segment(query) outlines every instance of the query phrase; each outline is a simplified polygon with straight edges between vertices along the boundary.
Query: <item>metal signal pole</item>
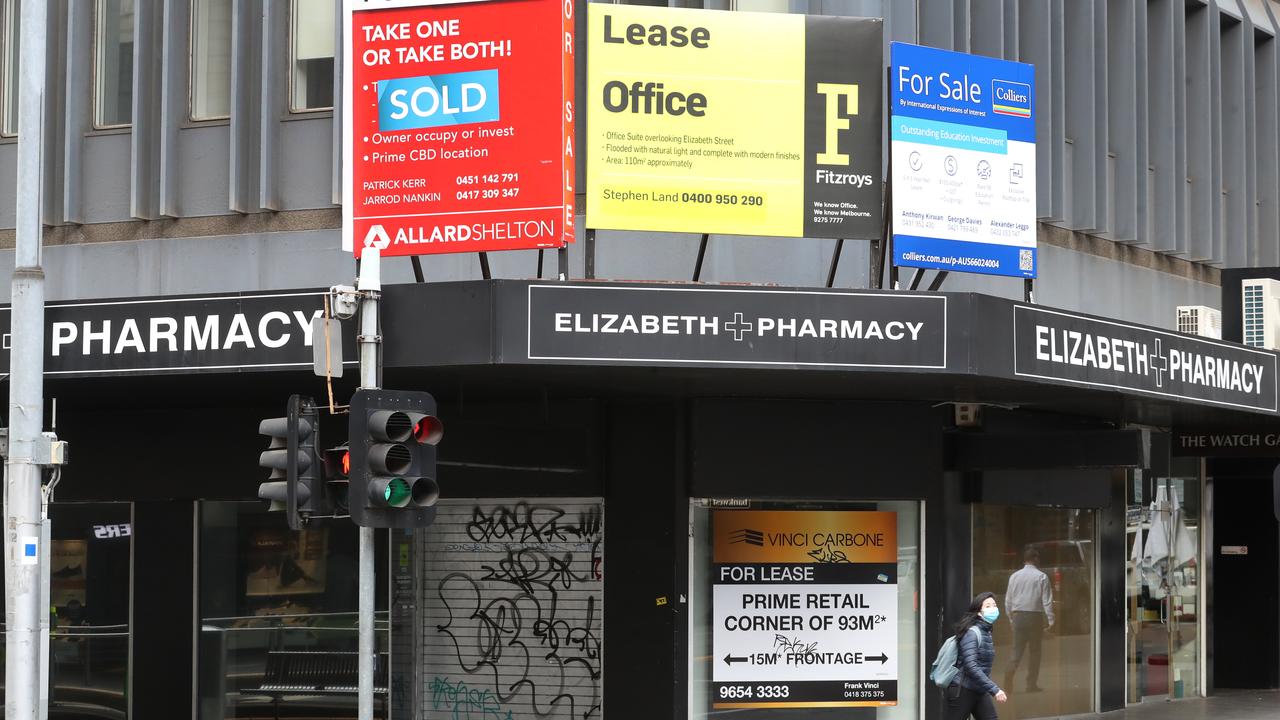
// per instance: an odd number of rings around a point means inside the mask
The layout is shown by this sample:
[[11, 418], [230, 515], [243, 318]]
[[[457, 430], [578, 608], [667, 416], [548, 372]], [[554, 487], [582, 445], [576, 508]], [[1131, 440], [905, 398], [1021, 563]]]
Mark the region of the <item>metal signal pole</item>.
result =
[[[375, 528], [361, 526], [358, 532], [358, 720], [373, 720], [373, 707], [374, 658], [376, 653], [375, 630]], [[381, 340], [378, 313], [378, 303], [380, 292], [380, 252], [376, 247], [365, 248], [361, 256], [358, 289], [361, 293], [359, 342], [360, 364], [360, 388], [375, 389], [380, 386], [379, 376]]]
[[48, 5], [42, 1], [20, 3], [20, 55], [19, 62], [15, 270], [12, 283], [12, 316], [10, 361], [9, 448], [6, 464], [5, 505], [6, 652], [5, 671], [5, 720], [34, 720], [38, 719], [42, 658], [40, 637], [42, 617], [47, 623], [47, 608], [41, 608], [41, 566], [49, 561], [42, 538], [41, 497], [41, 465], [37, 464], [36, 449], [43, 427], [44, 275], [41, 264], [42, 215], [43, 108], [45, 85], [45, 52]]

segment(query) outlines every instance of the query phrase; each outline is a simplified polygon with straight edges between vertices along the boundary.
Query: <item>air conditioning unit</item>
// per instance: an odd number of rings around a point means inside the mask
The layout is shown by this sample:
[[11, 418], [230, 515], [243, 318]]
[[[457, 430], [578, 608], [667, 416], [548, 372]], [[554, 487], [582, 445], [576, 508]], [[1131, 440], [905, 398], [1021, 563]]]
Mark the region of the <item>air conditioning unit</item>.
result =
[[1217, 309], [1205, 306], [1177, 306], [1176, 311], [1176, 328], [1178, 332], [1217, 339], [1222, 339], [1221, 312]]
[[1274, 350], [1280, 348], [1280, 281], [1268, 278], [1254, 278], [1242, 280], [1242, 337], [1244, 345]]

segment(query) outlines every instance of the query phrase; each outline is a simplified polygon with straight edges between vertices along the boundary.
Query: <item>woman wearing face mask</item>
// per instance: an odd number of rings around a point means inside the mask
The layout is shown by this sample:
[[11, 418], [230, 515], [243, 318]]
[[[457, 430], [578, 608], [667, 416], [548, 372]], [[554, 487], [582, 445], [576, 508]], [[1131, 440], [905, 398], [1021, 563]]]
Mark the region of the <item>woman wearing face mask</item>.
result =
[[996, 720], [997, 715], [992, 699], [1002, 704], [1007, 701], [1007, 694], [993, 682], [991, 675], [995, 653], [991, 630], [992, 626], [999, 616], [999, 609], [993, 593], [985, 591], [974, 598], [967, 612], [958, 624], [956, 633], [960, 671], [955, 680], [945, 691], [945, 720], [963, 720], [971, 715], [977, 720]]

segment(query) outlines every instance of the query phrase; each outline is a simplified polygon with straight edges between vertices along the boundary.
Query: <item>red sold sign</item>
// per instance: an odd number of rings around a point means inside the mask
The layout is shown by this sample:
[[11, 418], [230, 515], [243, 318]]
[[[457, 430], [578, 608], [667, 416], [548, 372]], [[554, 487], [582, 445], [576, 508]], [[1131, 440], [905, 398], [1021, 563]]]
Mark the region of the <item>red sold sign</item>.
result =
[[365, 247], [378, 247], [384, 256], [560, 247], [574, 238], [573, 60], [573, 0], [497, 0], [461, 3], [436, 0], [348, 0], [345, 4], [344, 47], [344, 206], [343, 247], [359, 257]]

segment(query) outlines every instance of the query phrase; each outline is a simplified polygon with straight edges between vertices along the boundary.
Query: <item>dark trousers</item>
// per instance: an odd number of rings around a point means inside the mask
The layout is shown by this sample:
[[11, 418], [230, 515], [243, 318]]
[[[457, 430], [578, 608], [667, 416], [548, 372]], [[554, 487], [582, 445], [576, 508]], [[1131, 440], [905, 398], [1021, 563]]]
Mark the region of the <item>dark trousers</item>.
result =
[[[1006, 684], [1011, 685], [1013, 676], [1020, 664], [1025, 650], [1029, 650], [1027, 677], [1028, 687], [1037, 687], [1042, 651], [1042, 641], [1046, 624], [1046, 616], [1043, 612], [1012, 611], [1011, 616], [1014, 642], [1012, 656], [1006, 674]], [[1003, 688], [1009, 691], [1013, 688]]]
[[984, 692], [963, 688], [957, 682], [944, 690], [944, 720], [966, 720], [970, 715], [977, 720], [998, 720], [992, 696]]

